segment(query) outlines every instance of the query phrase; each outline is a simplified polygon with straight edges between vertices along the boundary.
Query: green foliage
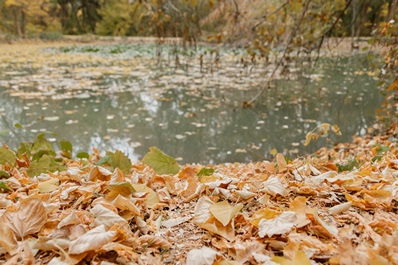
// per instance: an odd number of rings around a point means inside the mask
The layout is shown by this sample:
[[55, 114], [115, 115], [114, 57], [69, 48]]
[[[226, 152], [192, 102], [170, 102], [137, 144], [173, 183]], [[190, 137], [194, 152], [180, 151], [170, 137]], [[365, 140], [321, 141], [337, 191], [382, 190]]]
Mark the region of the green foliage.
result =
[[106, 198], [109, 200], [111, 200], [115, 198], [119, 195], [121, 195], [125, 197], [129, 197], [132, 193], [136, 192], [136, 191], [130, 182], [120, 182], [118, 183], [111, 184], [106, 188], [110, 191]]
[[60, 142], [60, 148], [62, 152], [62, 155], [68, 158], [72, 158], [73, 147], [71, 143], [68, 141], [64, 139], [63, 138]]
[[27, 170], [28, 175], [31, 177], [37, 176], [43, 173], [66, 170], [66, 168], [63, 164], [56, 160], [54, 156], [50, 156], [50, 155], [45, 154], [39, 158], [37, 161], [33, 161], [30, 165], [30, 166]]
[[11, 190], [4, 181], [0, 181], [0, 190], [7, 190], [11, 191]]
[[140, 16], [140, 11], [142, 12], [144, 6], [137, 1], [132, 4], [127, 0], [116, 0], [114, 1], [103, 1], [100, 10], [99, 8], [99, 13], [102, 17], [102, 20], [97, 23], [96, 28], [96, 33], [102, 35], [124, 36], [131, 35], [136, 35], [140, 20], [141, 14]]
[[31, 150], [32, 160], [38, 160], [43, 156], [45, 155], [54, 156], [56, 155], [52, 145], [45, 137], [45, 133], [40, 133], [42, 134], [39, 134], [33, 143], [32, 149]]
[[383, 146], [379, 145], [378, 147], [377, 145], [376, 151], [375, 149], [376, 153], [376, 155], [370, 160], [373, 162], [380, 161], [383, 157], [386, 152], [390, 150], [390, 147], [388, 146]]
[[212, 168], [202, 168], [197, 174], [198, 177], [206, 176], [210, 176], [214, 173], [214, 169]]
[[58, 40], [62, 40], [64, 36], [63, 35], [61, 32], [41, 32], [39, 36], [40, 39], [45, 40], [49, 40], [53, 41]]
[[76, 154], [76, 157], [80, 159], [84, 159], [84, 158], [88, 159], [89, 158], [89, 154], [86, 152], [80, 152]]
[[338, 172], [348, 171], [352, 171], [355, 168], [359, 168], [359, 162], [355, 159], [351, 159], [344, 163], [340, 163], [336, 164], [337, 168], [338, 168]]
[[156, 173], [161, 175], [166, 174], [175, 174], [179, 173], [180, 167], [177, 162], [174, 158], [164, 153], [159, 149], [156, 147], [150, 147], [150, 149], [148, 153], [143, 157], [142, 162], [147, 165], [153, 168]]
[[19, 123], [17, 123], [13, 126], [15, 126], [15, 128], [19, 129], [23, 129], [23, 126]]
[[131, 161], [125, 154], [118, 150], [113, 153], [108, 151], [105, 156], [100, 159], [96, 164], [99, 165], [108, 165], [112, 167], [113, 169], [118, 168], [124, 173], [126, 174], [130, 172], [130, 169], [132, 165]]
[[10, 150], [4, 147], [3, 147], [1, 148], [0, 149], [0, 164], [10, 163], [8, 164], [13, 165], [14, 165], [15, 161], [16, 161], [16, 157], [14, 153]]
[[8, 173], [2, 170], [0, 170], [0, 178], [9, 178], [10, 176]]

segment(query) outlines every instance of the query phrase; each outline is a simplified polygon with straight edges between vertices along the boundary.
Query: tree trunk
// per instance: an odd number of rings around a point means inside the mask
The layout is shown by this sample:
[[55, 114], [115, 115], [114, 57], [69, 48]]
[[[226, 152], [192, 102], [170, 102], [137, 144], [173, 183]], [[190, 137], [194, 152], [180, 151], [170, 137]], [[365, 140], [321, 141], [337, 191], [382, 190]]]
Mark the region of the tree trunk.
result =
[[392, 20], [393, 18], [394, 20], [395, 12], [398, 0], [393, 0], [390, 6], [389, 14], [388, 17], [388, 21]]

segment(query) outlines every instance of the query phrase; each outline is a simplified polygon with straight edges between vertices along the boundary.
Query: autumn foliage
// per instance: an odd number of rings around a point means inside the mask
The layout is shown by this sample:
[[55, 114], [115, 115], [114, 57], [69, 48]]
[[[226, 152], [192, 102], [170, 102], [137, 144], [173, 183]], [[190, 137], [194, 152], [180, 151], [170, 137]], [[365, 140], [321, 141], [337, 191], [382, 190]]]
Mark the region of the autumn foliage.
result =
[[5, 146], [2, 150], [3, 158], [8, 154], [8, 159], [1, 160], [0, 205], [0, 261], [5, 264], [75, 264], [109, 262], [113, 264], [232, 264], [310, 264], [314, 261], [323, 264], [398, 264], [397, 199], [398, 191], [397, 172], [398, 166], [396, 140], [397, 126], [380, 136], [357, 138], [350, 144], [340, 144], [330, 150], [324, 149], [313, 155], [288, 161], [279, 153], [273, 161], [244, 164], [234, 163], [214, 166], [190, 165], [179, 166], [173, 158], [154, 148], [139, 162], [132, 164], [120, 153], [109, 153], [102, 158], [96, 149], [88, 158], [77, 160], [62, 157], [62, 167], [38, 174], [28, 172], [32, 157], [26, 156], [14, 160]]

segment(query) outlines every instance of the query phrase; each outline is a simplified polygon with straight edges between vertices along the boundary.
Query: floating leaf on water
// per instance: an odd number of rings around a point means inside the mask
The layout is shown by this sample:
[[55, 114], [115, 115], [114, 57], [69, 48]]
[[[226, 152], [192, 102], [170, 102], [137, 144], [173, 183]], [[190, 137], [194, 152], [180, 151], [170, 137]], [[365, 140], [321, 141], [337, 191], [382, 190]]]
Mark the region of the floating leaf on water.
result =
[[148, 166], [152, 167], [156, 173], [161, 175], [166, 174], [176, 174], [180, 171], [180, 167], [177, 162], [174, 158], [164, 153], [159, 149], [156, 147], [150, 147], [150, 151], [143, 157], [142, 162]]

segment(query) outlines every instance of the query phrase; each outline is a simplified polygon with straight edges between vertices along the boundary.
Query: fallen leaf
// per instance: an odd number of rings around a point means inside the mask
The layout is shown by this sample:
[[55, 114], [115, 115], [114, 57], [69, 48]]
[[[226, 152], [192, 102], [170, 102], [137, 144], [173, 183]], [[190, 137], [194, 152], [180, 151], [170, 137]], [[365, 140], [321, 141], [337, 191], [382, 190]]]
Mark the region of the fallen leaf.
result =
[[297, 219], [296, 213], [289, 211], [285, 211], [280, 215], [273, 219], [268, 220], [264, 219], [260, 221], [258, 226], [259, 230], [258, 234], [262, 239], [266, 234], [269, 238], [276, 234], [284, 234], [291, 231], [291, 230], [296, 223]]
[[237, 213], [243, 208], [243, 204], [241, 203], [234, 205], [236, 206], [232, 206], [227, 202], [229, 201], [222, 201], [211, 205], [209, 209], [213, 216], [225, 226], [232, 220], [236, 213]]
[[279, 194], [283, 196], [287, 196], [288, 194], [288, 193], [281, 181], [279, 177], [275, 175], [271, 175], [263, 184], [263, 191], [264, 191], [272, 195], [273, 196], [277, 196], [275, 195]]
[[56, 178], [52, 178], [50, 179], [45, 181], [38, 184], [38, 188], [41, 193], [44, 193], [51, 192], [59, 188], [60, 180]]
[[132, 184], [133, 188], [137, 191], [135, 192], [144, 192], [148, 193], [147, 198], [147, 207], [150, 208], [151, 208], [156, 204], [160, 202], [160, 200], [156, 192], [150, 188], [143, 184]]
[[127, 221], [116, 213], [101, 205], [102, 204], [96, 204], [90, 211], [95, 217], [94, 225], [98, 226], [103, 225], [107, 230], [115, 224], [123, 224], [128, 226]]
[[206, 247], [202, 247], [201, 249], [194, 249], [190, 250], [187, 254], [187, 257], [186, 264], [193, 265], [212, 265], [215, 260], [215, 259], [218, 254], [218, 252], [210, 248]]
[[14, 208], [8, 208], [1, 217], [3, 225], [8, 226], [19, 238], [23, 238], [27, 235], [34, 234], [40, 231], [47, 219], [47, 214], [44, 206], [42, 201], [38, 199], [27, 198], [25, 199], [21, 199], [20, 205], [18, 209]]
[[1, 246], [11, 255], [13, 255], [17, 253], [18, 251], [17, 246], [18, 248], [18, 243], [13, 232], [8, 226], [2, 225], [0, 227], [0, 246]]
[[71, 242], [68, 253], [72, 255], [80, 254], [85, 252], [99, 250], [103, 246], [113, 241], [117, 235], [117, 231], [106, 231], [104, 225], [100, 225], [87, 232], [75, 240]]
[[156, 173], [161, 175], [166, 174], [176, 174], [179, 172], [180, 168], [176, 160], [173, 158], [167, 155], [160, 150], [156, 147], [150, 147], [150, 151], [143, 157], [142, 162], [147, 165], [153, 168]]

